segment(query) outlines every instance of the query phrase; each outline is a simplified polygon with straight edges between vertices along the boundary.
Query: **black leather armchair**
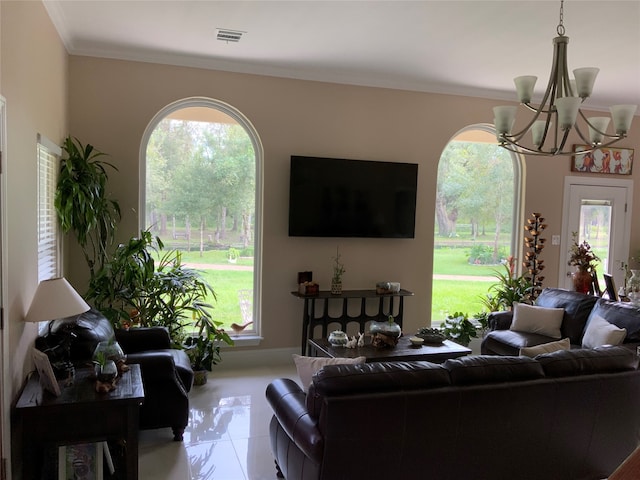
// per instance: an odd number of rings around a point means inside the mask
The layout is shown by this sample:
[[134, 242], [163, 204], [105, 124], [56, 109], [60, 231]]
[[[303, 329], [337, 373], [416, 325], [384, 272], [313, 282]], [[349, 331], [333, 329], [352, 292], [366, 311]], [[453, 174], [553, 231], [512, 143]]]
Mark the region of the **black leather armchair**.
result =
[[145, 394], [145, 399], [140, 412], [140, 429], [151, 429], [169, 427], [173, 430], [174, 440], [181, 441], [189, 419], [189, 401], [188, 394], [193, 384], [193, 372], [185, 351], [171, 348], [171, 341], [167, 330], [161, 327], [135, 328], [128, 330], [114, 330], [109, 320], [93, 308], [79, 317], [77, 321], [70, 327], [68, 322], [52, 323], [48, 336], [39, 338], [36, 343], [37, 348], [44, 351], [50, 350], [52, 345], [61, 342], [64, 335], [59, 330], [70, 328], [72, 333], [71, 350], [71, 358], [75, 365], [83, 365], [88, 363], [99, 341], [117, 339], [127, 356], [127, 364], [140, 364]]

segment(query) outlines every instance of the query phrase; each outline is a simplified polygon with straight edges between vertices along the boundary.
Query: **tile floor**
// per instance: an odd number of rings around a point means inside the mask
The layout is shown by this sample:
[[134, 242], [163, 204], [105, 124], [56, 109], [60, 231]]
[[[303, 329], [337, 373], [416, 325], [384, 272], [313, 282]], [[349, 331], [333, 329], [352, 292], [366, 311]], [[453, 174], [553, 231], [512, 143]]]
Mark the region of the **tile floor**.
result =
[[268, 427], [272, 412], [265, 398], [266, 385], [274, 378], [286, 377], [299, 380], [292, 361], [290, 365], [257, 367], [250, 369], [219, 370], [209, 374], [207, 385], [193, 388], [190, 394], [191, 416], [184, 438], [184, 442], [173, 442], [170, 428], [141, 432], [139, 452], [139, 479], [147, 480], [276, 480], [275, 468], [269, 445]]

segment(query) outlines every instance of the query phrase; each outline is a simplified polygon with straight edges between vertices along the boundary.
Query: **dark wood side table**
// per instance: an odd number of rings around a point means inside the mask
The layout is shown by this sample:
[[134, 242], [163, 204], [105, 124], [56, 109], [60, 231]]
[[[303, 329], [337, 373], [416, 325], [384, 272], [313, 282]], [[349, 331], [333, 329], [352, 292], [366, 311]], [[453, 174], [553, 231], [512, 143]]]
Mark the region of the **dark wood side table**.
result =
[[116, 440], [123, 442], [125, 479], [138, 480], [138, 450], [139, 408], [144, 399], [144, 389], [139, 365], [132, 364], [129, 371], [124, 373], [119, 380], [116, 389], [108, 393], [96, 393], [92, 369], [88, 368], [77, 369], [73, 385], [64, 387], [61, 385], [62, 394], [57, 397], [41, 388], [37, 372], [30, 377], [17, 402], [13, 412], [16, 429], [16, 445], [19, 449], [18, 456], [21, 456], [22, 478], [27, 479], [41, 478], [46, 449], [68, 444], [96, 442], [108, 440]]
[[[302, 355], [306, 353], [308, 339], [313, 338], [313, 333], [316, 326], [322, 326], [322, 338], [326, 338], [329, 323], [339, 323], [343, 331], [347, 331], [347, 323], [357, 323], [360, 331], [364, 332], [366, 323], [370, 321], [385, 319], [394, 314], [394, 300], [398, 299], [398, 311], [393, 320], [402, 327], [403, 311], [403, 301], [405, 296], [414, 296], [413, 292], [401, 288], [399, 292], [386, 294], [377, 294], [375, 290], [343, 290], [341, 294], [333, 294], [329, 291], [322, 291], [314, 295], [303, 295], [296, 291], [291, 292], [292, 295], [304, 300], [302, 338], [301, 347]], [[379, 301], [377, 315], [366, 315], [366, 305], [368, 299], [375, 299]], [[334, 318], [329, 315], [329, 301], [341, 301], [341, 314]], [[348, 301], [351, 299], [359, 302], [358, 314], [354, 316], [348, 315]], [[321, 303], [321, 314], [317, 314], [316, 303]]]

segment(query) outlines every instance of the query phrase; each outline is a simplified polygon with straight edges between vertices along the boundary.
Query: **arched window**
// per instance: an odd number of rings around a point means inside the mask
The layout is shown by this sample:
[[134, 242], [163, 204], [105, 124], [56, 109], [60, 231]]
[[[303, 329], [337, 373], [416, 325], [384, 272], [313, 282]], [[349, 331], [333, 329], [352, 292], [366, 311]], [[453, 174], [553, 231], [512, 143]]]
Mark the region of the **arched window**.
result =
[[246, 345], [257, 344], [260, 337], [260, 299], [262, 183], [263, 149], [257, 133], [249, 121], [236, 109], [222, 102], [202, 97], [194, 97], [172, 103], [156, 114], [145, 131], [140, 152], [140, 220], [142, 229], [149, 229], [162, 240], [166, 247], [181, 250], [183, 263], [201, 270], [215, 292], [213, 315], [232, 336], [237, 344]]
[[482, 298], [487, 294], [490, 286], [496, 283], [495, 273], [504, 271], [502, 265], [509, 256], [517, 257], [522, 250], [522, 225], [523, 161], [521, 157], [497, 146], [494, 127], [490, 125], [473, 125], [459, 132], [449, 141], [439, 160], [435, 212], [434, 251], [432, 291], [432, 324], [437, 324], [455, 312], [467, 313], [469, 318], [483, 310]]

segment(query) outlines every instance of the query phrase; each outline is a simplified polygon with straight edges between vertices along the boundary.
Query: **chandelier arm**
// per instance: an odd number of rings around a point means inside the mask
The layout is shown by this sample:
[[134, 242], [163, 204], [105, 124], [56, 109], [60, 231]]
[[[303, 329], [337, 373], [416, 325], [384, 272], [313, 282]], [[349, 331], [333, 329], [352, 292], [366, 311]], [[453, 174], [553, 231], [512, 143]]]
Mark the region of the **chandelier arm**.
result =
[[552, 156], [554, 152], [550, 151], [544, 151], [540, 149], [534, 149], [516, 143], [504, 136], [501, 136], [500, 146], [512, 152], [520, 154], [532, 155], [541, 156]]
[[[557, 142], [556, 141], [556, 146], [554, 146], [555, 150], [555, 155], [559, 154], [564, 151], [564, 147], [568, 138], [570, 131], [569, 127], [565, 129], [559, 146], [557, 146]], [[556, 125], [556, 132], [558, 131], [558, 127]]]
[[624, 137], [620, 137], [622, 138], [616, 138], [608, 142], [596, 145], [597, 146], [589, 146], [591, 147], [577, 152], [571, 152], [576, 155], [581, 155], [585, 154], [592, 153], [597, 150], [610, 147]]
[[539, 107], [535, 107], [530, 103], [522, 103], [522, 105], [529, 109], [531, 111], [535, 113], [539, 112], [541, 115], [542, 113], [547, 114], [554, 113], [555, 111], [556, 110], [545, 109], [541, 108], [545, 105], [543, 104], [542, 103]]
[[[574, 127], [577, 133], [580, 138], [585, 144], [590, 146], [593, 147], [594, 145], [592, 141], [586, 136], [582, 132], [577, 122], [574, 126]], [[583, 117], [582, 112], [579, 112]]]

